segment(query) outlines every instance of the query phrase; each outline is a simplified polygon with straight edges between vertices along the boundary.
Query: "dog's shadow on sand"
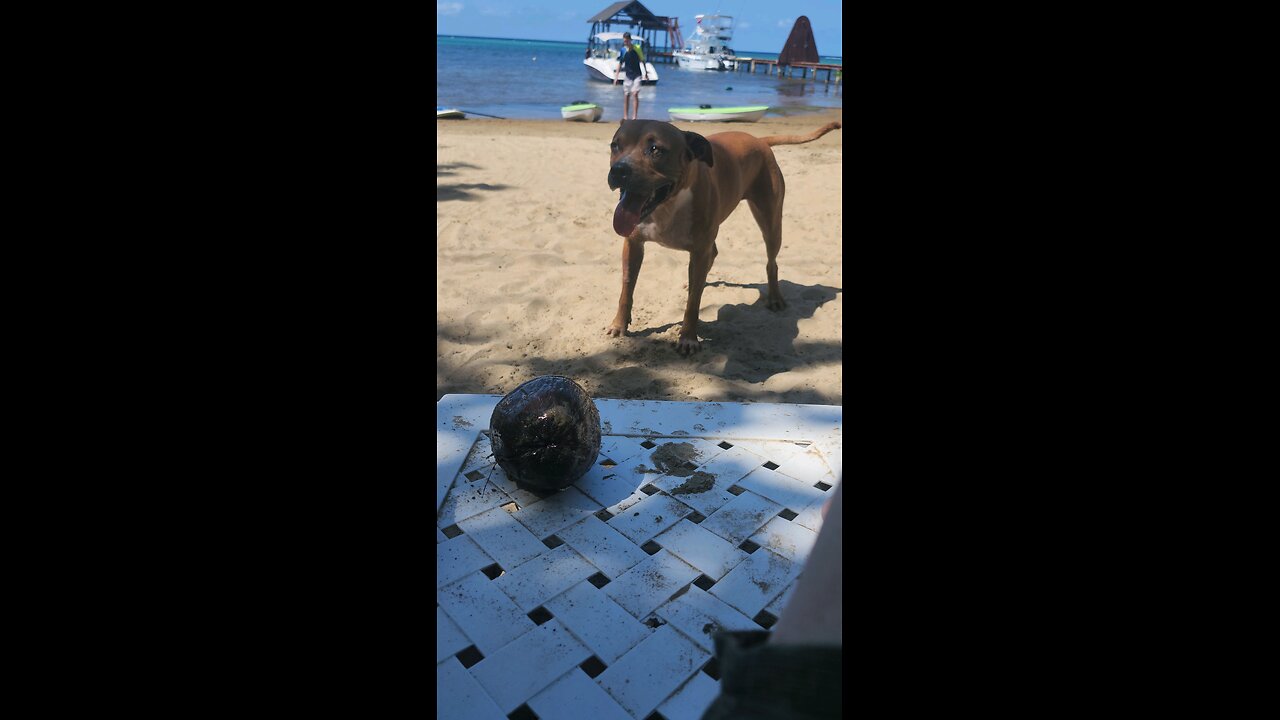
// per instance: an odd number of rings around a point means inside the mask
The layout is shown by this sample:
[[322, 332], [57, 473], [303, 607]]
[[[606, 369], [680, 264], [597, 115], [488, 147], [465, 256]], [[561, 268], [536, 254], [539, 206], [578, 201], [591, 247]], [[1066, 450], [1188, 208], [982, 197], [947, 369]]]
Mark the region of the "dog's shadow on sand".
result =
[[799, 333], [799, 320], [813, 317], [818, 308], [838, 297], [843, 289], [820, 285], [806, 286], [780, 279], [779, 285], [787, 307], [780, 311], [772, 311], [766, 308], [767, 283], [744, 284], [722, 281], [708, 282], [707, 287], [755, 288], [761, 295], [754, 303], [725, 305], [718, 310], [716, 320], [700, 322], [699, 334], [703, 341], [702, 352], [724, 353], [727, 358], [722, 377], [759, 383], [776, 374], [790, 371], [800, 366], [842, 361], [842, 344], [839, 340], [796, 343]]

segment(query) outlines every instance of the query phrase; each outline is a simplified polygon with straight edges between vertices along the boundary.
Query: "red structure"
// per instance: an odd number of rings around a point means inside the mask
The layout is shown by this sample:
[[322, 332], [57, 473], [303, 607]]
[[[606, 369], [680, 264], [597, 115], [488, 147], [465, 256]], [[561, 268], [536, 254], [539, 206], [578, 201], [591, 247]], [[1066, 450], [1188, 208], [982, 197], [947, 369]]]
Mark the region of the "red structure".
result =
[[809, 19], [805, 16], [800, 16], [796, 21], [788, 38], [776, 61], [779, 66], [789, 66], [799, 63], [819, 63], [819, 56]]

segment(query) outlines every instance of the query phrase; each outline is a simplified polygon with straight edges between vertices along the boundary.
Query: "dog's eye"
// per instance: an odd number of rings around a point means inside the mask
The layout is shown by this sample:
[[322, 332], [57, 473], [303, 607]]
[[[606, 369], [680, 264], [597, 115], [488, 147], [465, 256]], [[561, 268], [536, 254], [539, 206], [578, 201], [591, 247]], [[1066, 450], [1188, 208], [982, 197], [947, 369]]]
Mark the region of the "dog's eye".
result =
[[611, 151], [617, 151], [619, 146], [616, 142], [612, 142], [611, 141], [610, 146]]
[[661, 150], [655, 143], [648, 148], [648, 154], [655, 156], [659, 155], [661, 152]]

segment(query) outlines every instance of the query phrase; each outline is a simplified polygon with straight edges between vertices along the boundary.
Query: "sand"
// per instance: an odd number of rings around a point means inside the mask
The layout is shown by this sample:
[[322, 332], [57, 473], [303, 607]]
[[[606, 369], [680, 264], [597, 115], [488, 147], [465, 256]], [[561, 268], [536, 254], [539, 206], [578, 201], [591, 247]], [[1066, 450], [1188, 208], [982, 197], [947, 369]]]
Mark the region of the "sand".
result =
[[[686, 358], [675, 347], [687, 296], [688, 253], [648, 243], [634, 298], [633, 319], [626, 338], [610, 338], [603, 332], [614, 316], [620, 291], [622, 239], [611, 230], [618, 193], [607, 188], [608, 146], [617, 124], [470, 118], [436, 122], [437, 178], [436, 260], [437, 398], [450, 393], [504, 393], [541, 374], [571, 376], [594, 397], [697, 401], [785, 402], [842, 405], [842, 128], [808, 144], [773, 148], [787, 184], [779, 268], [780, 286], [789, 307], [778, 313], [765, 308], [766, 257], [762, 236], [744, 201], [721, 227], [716, 258], [699, 310], [702, 351]], [[705, 135], [733, 129], [759, 136], [807, 133], [843, 115], [839, 110], [743, 123], [679, 122], [678, 127]]]

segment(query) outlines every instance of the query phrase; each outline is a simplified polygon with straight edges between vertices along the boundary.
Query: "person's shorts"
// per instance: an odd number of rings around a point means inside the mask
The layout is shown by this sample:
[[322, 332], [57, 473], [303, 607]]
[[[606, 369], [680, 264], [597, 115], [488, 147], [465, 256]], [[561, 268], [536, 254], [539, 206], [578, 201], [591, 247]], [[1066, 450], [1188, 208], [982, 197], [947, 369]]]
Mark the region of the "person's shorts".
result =
[[624, 78], [622, 80], [623, 89], [625, 94], [637, 93], [640, 91], [642, 83], [642, 76], [638, 76], [634, 79]]

